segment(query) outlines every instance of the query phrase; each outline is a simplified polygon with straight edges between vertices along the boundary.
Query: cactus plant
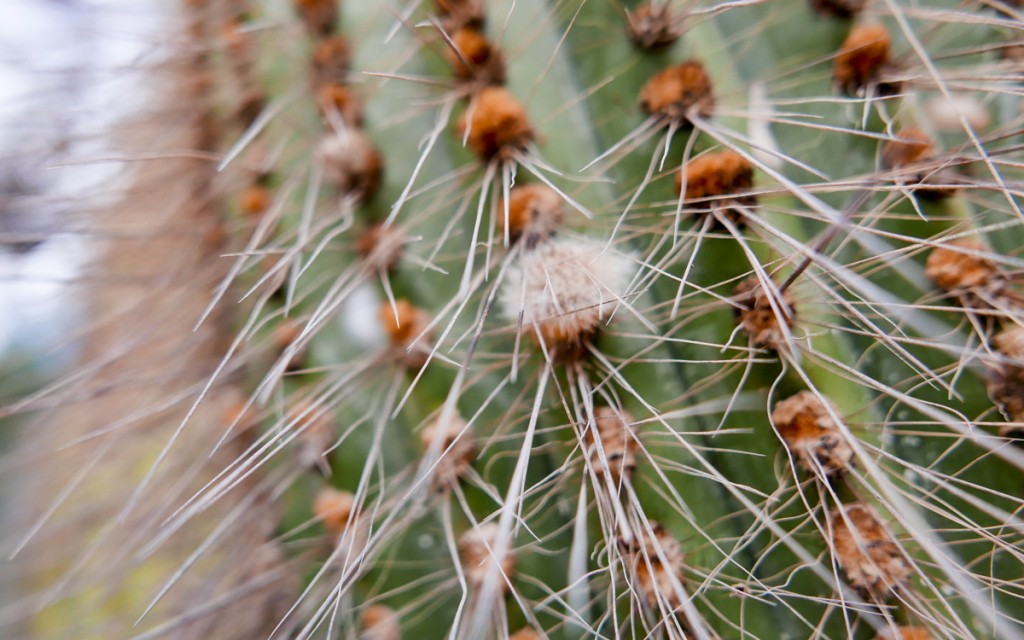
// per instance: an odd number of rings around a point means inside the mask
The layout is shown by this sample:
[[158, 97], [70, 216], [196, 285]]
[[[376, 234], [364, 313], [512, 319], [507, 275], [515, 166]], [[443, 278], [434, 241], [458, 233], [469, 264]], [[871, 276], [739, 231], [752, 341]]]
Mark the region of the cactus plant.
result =
[[1022, 579], [1021, 320], [1020, 8], [1012, 2], [803, 2], [448, 0], [400, 3], [323, 0], [195, 0], [181, 4], [185, 22], [174, 59], [158, 67], [179, 99], [138, 119], [154, 163], [139, 172], [112, 219], [151, 239], [103, 258], [113, 275], [144, 267], [144, 290], [104, 292], [95, 304], [85, 359], [67, 379], [10, 407], [47, 424], [24, 456], [60, 447], [35, 474], [25, 527], [11, 545], [24, 603], [9, 616], [19, 633], [81, 637], [642, 638], [1007, 638], [1024, 636]]

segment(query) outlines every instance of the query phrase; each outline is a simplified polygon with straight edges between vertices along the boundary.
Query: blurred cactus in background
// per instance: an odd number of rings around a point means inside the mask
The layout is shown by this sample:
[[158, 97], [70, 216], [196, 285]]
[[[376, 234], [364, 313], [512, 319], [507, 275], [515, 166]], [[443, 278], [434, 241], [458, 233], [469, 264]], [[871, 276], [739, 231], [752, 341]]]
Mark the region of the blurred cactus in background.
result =
[[58, 347], [75, 346], [76, 363], [40, 389], [7, 398], [6, 516], [0, 626], [9, 637], [142, 638], [806, 638], [1024, 638], [1024, 332], [1022, 24], [1020, 4], [1008, 1], [672, 0], [179, 0], [128, 67], [142, 78], [136, 106], [105, 134], [116, 154], [77, 153], [68, 164], [124, 166], [70, 216], [96, 258], [75, 277], [87, 308]]

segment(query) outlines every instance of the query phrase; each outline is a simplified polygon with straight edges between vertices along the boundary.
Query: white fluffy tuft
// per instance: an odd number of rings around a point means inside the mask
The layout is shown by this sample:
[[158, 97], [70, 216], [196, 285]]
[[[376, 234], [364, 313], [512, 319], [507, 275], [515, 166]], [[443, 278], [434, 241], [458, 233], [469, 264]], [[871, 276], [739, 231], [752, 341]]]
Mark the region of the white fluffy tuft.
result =
[[574, 344], [597, 331], [608, 321], [624, 297], [634, 270], [633, 261], [626, 255], [605, 248], [602, 244], [586, 239], [559, 238], [542, 244], [524, 255], [518, 266], [509, 272], [502, 294], [502, 305], [506, 316], [516, 323], [522, 311], [524, 330], [531, 332], [533, 324], [537, 324], [547, 344]]

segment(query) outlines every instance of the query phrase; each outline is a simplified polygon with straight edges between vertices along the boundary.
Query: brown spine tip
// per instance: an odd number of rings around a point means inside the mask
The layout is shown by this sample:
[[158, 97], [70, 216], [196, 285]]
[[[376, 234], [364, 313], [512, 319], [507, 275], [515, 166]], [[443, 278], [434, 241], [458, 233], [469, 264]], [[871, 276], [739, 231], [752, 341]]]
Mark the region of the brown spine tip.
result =
[[369, 226], [358, 238], [356, 248], [360, 256], [369, 267], [378, 272], [392, 272], [397, 266], [403, 254], [406, 237], [394, 226], [386, 226], [382, 223], [378, 222]]
[[343, 193], [354, 195], [359, 202], [369, 201], [378, 190], [383, 170], [382, 159], [377, 149], [366, 134], [358, 129], [348, 129], [344, 131], [328, 133], [317, 146], [316, 155], [323, 168], [325, 180]]
[[708, 211], [721, 203], [734, 223], [741, 224], [745, 219], [742, 215], [727, 206], [729, 200], [746, 207], [756, 205], [756, 197], [746, 193], [753, 188], [754, 168], [744, 157], [732, 150], [725, 150], [720, 152], [705, 154], [687, 163], [676, 175], [676, 193], [682, 192], [685, 177], [685, 189], [684, 200]]
[[925, 268], [926, 275], [941, 288], [952, 293], [969, 293], [975, 289], [997, 287], [1001, 284], [997, 265], [989, 258], [962, 251], [984, 253], [988, 251], [984, 244], [973, 238], [965, 238], [946, 243], [936, 248], [929, 254]]
[[321, 87], [318, 93], [318, 106], [322, 115], [326, 117], [330, 114], [339, 114], [348, 127], [361, 127], [363, 122], [363, 109], [361, 101], [350, 88], [340, 82], [329, 82]]
[[355, 502], [353, 494], [330, 487], [323, 487], [318, 493], [315, 499], [313, 508], [314, 514], [319, 521], [323, 523], [326, 529], [333, 534], [337, 535], [344, 531], [352, 518]]
[[[637, 466], [636, 455], [638, 444], [629, 425], [634, 421], [629, 414], [617, 411], [609, 407], [600, 407], [595, 409], [594, 416], [598, 440], [601, 446], [599, 451], [592, 431], [588, 430], [585, 436], [590, 448], [589, 462], [596, 475], [601, 478], [607, 470], [614, 485], [619, 485], [621, 479], [630, 480]], [[607, 466], [602, 462], [602, 450]]]
[[530, 125], [525, 107], [503, 87], [487, 87], [475, 95], [459, 119], [456, 129], [460, 137], [465, 136], [468, 127], [467, 145], [481, 160], [488, 161], [496, 157], [504, 159], [510, 158], [515, 152], [524, 150], [534, 137], [534, 133]]
[[293, 0], [295, 9], [312, 35], [317, 36], [328, 36], [335, 30], [338, 17], [338, 0]]
[[898, 544], [891, 537], [870, 507], [860, 502], [845, 507], [843, 511], [836, 510], [832, 514], [832, 536], [833, 550], [851, 585], [866, 596], [881, 600], [888, 599], [898, 589], [905, 585], [911, 573], [911, 567], [903, 555]]
[[[750, 345], [756, 348], [769, 348], [780, 352], [786, 350], [785, 333], [758, 277], [751, 277], [740, 282], [734, 290], [735, 301], [742, 307], [735, 312], [743, 330], [747, 333]], [[796, 310], [790, 292], [786, 290], [777, 305], [783, 313], [786, 327], [792, 328], [795, 318]]]
[[712, 114], [714, 103], [713, 86], [704, 66], [699, 62], [691, 60], [663, 70], [652, 77], [643, 87], [640, 94], [640, 105], [649, 114], [673, 121], [681, 125], [689, 124], [689, 118], [692, 113], [706, 118]]
[[772, 413], [772, 421], [780, 435], [801, 466], [808, 471], [817, 475], [822, 473], [827, 477], [840, 475], [851, 469], [854, 458], [854, 451], [842, 434], [831, 416], [839, 414], [834, 405], [830, 409], [815, 395], [808, 391], [803, 391], [778, 403]]
[[833, 75], [836, 82], [842, 91], [849, 95], [855, 95], [869, 86], [874, 86], [877, 93], [881, 95], [890, 95], [899, 92], [898, 83], [880, 81], [885, 70], [891, 66], [891, 38], [888, 30], [882, 25], [873, 24], [857, 26], [853, 29], [841, 46], [834, 59]]
[[449, 33], [465, 27], [481, 30], [484, 26], [486, 17], [484, 0], [435, 0], [434, 4], [443, 25]]
[[1007, 437], [1019, 437], [1024, 431], [1024, 327], [1014, 325], [998, 333], [993, 339], [993, 344], [1005, 361], [996, 363], [986, 371], [986, 385], [990, 396], [1004, 415], [1012, 424], [1001, 425], [1000, 435]]
[[542, 640], [544, 637], [537, 631], [528, 627], [524, 627], [509, 636], [509, 640]]
[[866, 0], [810, 0], [810, 5], [813, 11], [820, 16], [847, 19], [854, 17], [860, 13], [864, 8], [866, 4]]
[[[564, 215], [561, 197], [550, 187], [537, 183], [517, 185], [510, 190], [507, 208], [509, 237], [513, 243], [523, 238], [527, 247], [531, 248], [541, 241], [551, 237], [563, 225]], [[506, 206], [502, 200], [498, 207], [498, 226], [503, 235], [506, 224]]]
[[484, 85], [503, 85], [506, 78], [504, 56], [478, 29], [465, 27], [457, 30], [451, 36], [451, 43], [456, 49], [446, 49], [445, 56], [452, 68], [454, 75], [461, 81], [471, 81]]
[[669, 4], [655, 4], [651, 2], [647, 2], [627, 13], [628, 23], [627, 27], [629, 37], [635, 46], [645, 50], [656, 51], [664, 49], [674, 44], [678, 41], [682, 33], [682, 17], [676, 14]]
[[440, 417], [429, 425], [421, 435], [421, 446], [427, 452], [437, 437], [441, 439], [438, 454], [442, 456], [434, 469], [433, 487], [438, 491], [448, 491], [455, 487], [471, 468], [476, 452], [475, 442], [472, 431], [468, 429], [464, 420], [458, 416], [454, 416], [443, 425]]
[[[496, 552], [495, 545], [497, 541], [498, 525], [494, 523], [487, 523], [476, 526], [464, 533], [458, 541], [459, 553], [467, 580], [473, 587], [479, 587], [485, 580], [488, 573], [497, 559], [492, 556], [492, 552]], [[516, 564], [516, 557], [510, 549], [499, 561], [501, 573], [509, 579], [514, 575]], [[504, 579], [499, 579], [502, 591], [507, 587]]]
[[358, 640], [401, 640], [401, 627], [398, 613], [389, 607], [381, 605], [372, 605], [365, 608], [360, 615], [360, 620], [363, 630]]
[[312, 56], [313, 81], [315, 86], [324, 86], [331, 83], [343, 83], [346, 79], [351, 61], [350, 47], [345, 39], [336, 34], [318, 41], [314, 48]]

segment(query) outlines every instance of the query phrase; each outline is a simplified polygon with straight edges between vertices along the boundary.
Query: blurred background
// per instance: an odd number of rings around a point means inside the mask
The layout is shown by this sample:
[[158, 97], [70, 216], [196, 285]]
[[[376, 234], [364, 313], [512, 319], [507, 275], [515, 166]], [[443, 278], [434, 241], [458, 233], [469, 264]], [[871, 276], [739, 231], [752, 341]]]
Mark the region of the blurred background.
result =
[[[139, 105], [145, 91], [141, 72], [161, 57], [161, 46], [155, 35], [163, 17], [155, 0], [1, 0], [0, 5], [0, 455], [3, 470], [18, 474], [19, 457], [10, 455], [23, 424], [16, 401], [65, 371], [82, 339], [75, 329], [81, 323], [93, 236], [89, 213], [115, 194], [128, 172], [125, 165], [108, 161], [117, 125]], [[17, 482], [0, 482], [0, 541], [9, 542], [17, 509]], [[0, 580], [0, 628], [18, 615], [19, 602], [8, 579]], [[6, 561], [12, 550], [5, 544], [1, 555]]]
[[5, 369], [59, 365], [74, 345], [66, 339], [73, 331], [77, 315], [74, 283], [87, 277], [82, 271], [89, 254], [90, 224], [86, 212], [117, 192], [117, 180], [124, 175], [124, 165], [108, 161], [113, 151], [109, 140], [118, 122], [139, 105], [145, 91], [140, 72], [160, 58], [161, 46], [155, 36], [164, 17], [155, 0], [5, 0], [0, 3], [0, 312], [0, 357]]

